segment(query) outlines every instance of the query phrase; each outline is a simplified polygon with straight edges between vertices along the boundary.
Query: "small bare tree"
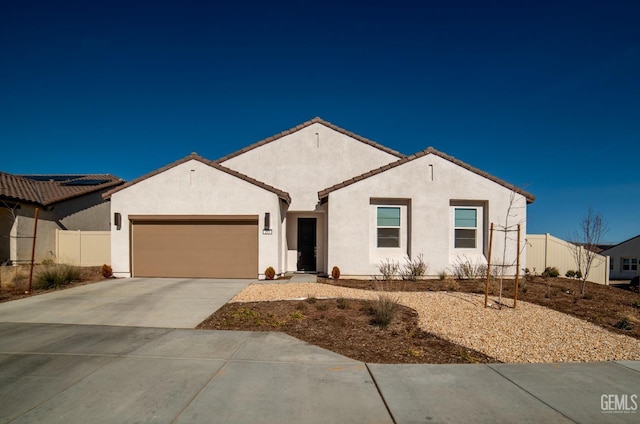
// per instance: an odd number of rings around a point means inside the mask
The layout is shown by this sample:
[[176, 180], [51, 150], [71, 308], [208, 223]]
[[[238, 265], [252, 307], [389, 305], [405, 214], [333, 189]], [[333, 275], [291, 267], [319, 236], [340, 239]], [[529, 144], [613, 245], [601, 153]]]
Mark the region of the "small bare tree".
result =
[[572, 251], [577, 270], [580, 274], [581, 288], [581, 295], [585, 296], [586, 287], [586, 283], [593, 263], [597, 255], [598, 246], [601, 242], [608, 229], [608, 224], [604, 219], [601, 213], [593, 210], [590, 205], [587, 211], [580, 221], [578, 229], [574, 231], [573, 236]]

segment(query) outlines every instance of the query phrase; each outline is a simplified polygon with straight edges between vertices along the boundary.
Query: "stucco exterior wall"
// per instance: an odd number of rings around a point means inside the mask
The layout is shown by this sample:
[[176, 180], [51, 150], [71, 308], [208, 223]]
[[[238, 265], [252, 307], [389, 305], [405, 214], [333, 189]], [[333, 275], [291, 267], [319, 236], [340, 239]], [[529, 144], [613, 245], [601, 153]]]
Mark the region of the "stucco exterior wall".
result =
[[[130, 226], [129, 215], [259, 215], [259, 273], [263, 273], [268, 266], [273, 266], [277, 273], [283, 272], [283, 263], [280, 245], [282, 221], [280, 200], [275, 194], [195, 160], [190, 160], [115, 193], [111, 196], [111, 213], [121, 213], [122, 225], [118, 231], [112, 223], [111, 254], [113, 271], [116, 276], [130, 276]], [[262, 234], [265, 212], [271, 213], [272, 234]]]
[[[405, 256], [415, 257], [421, 253], [429, 266], [429, 274], [434, 277], [443, 271], [451, 273], [451, 268], [459, 259], [487, 263], [489, 223], [493, 221], [495, 226], [504, 225], [510, 202], [512, 207], [508, 225], [521, 224], [522, 239], [520, 248], [524, 248], [524, 235], [526, 231], [526, 198], [505, 187], [461, 167], [438, 156], [430, 154], [355, 183], [330, 193], [328, 200], [328, 268], [338, 265], [344, 275], [367, 276], [378, 274], [377, 264], [382, 256], [402, 263]], [[375, 244], [375, 237], [371, 235], [375, 232], [374, 206], [386, 204], [406, 204], [407, 218], [401, 231], [407, 231], [407, 245], [394, 250], [388, 249], [381, 253]], [[481, 207], [483, 216], [481, 229], [484, 236], [480, 247], [474, 250], [454, 249], [453, 210], [454, 205], [467, 205]], [[502, 262], [504, 239], [497, 231], [494, 235], [492, 262]], [[518, 248], [515, 241], [517, 235], [514, 231], [510, 236], [514, 241], [507, 243], [505, 263], [515, 263]], [[522, 254], [520, 268], [526, 267], [526, 258]], [[515, 266], [508, 271], [515, 273]]]
[[292, 199], [289, 211], [314, 211], [318, 203], [317, 192], [399, 159], [398, 157], [366, 144], [318, 123], [309, 126], [225, 161], [223, 165], [289, 193]]
[[12, 210], [8, 208], [0, 207], [0, 264], [10, 260], [11, 248], [11, 239], [10, 235], [14, 224], [14, 218], [12, 212]]
[[[102, 192], [97, 192], [55, 204], [46, 208], [39, 208], [37, 229], [35, 254], [34, 258], [35, 262], [41, 262], [45, 259], [55, 260], [55, 229], [72, 230], [109, 230], [110, 204], [102, 199]], [[35, 206], [24, 204], [14, 210], [17, 217], [9, 232], [10, 259], [13, 262], [23, 263], [31, 260], [35, 219]]]
[[[606, 250], [601, 253], [610, 257], [611, 264], [610, 278], [624, 280], [630, 279], [640, 274], [640, 236], [637, 236]], [[638, 263], [637, 270], [623, 270], [622, 265], [622, 258], [635, 259]]]

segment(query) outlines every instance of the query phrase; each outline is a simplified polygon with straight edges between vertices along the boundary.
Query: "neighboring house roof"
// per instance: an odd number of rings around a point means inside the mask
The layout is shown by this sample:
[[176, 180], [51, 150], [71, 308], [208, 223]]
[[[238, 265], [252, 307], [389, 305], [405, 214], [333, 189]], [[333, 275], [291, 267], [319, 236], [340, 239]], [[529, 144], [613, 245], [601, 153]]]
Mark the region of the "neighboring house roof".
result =
[[604, 249], [599, 253], [606, 255], [605, 253], [609, 250], [627, 243], [638, 238], [640, 238], [640, 234], [636, 236], [632, 237], [622, 242], [615, 245], [610, 246], [605, 249]]
[[344, 129], [337, 126], [324, 120], [319, 117], [316, 117], [290, 129], [264, 139], [235, 152], [216, 160], [215, 163], [221, 163], [256, 148], [269, 143], [296, 132], [315, 123], [318, 123], [350, 137], [361, 142], [400, 158], [404, 158], [405, 155], [366, 138]]
[[431, 147], [391, 163], [330, 187], [319, 192], [318, 195], [319, 199], [323, 199], [327, 197], [329, 193], [370, 177], [381, 173], [427, 155], [432, 154], [440, 157], [466, 169], [481, 176], [499, 184], [525, 197], [528, 203], [533, 203], [535, 200], [535, 196], [523, 190], [500, 179], [463, 162], [451, 156], [445, 154]]
[[45, 175], [17, 175], [0, 172], [0, 199], [33, 204], [41, 206], [47, 206], [77, 197], [123, 184], [124, 180], [109, 174], [89, 174], [75, 175], [67, 174]]
[[149, 173], [115, 188], [103, 194], [103, 198], [107, 199], [119, 191], [138, 183], [151, 177], [159, 174], [177, 166], [191, 160], [195, 160], [200, 162], [213, 168], [233, 176], [248, 182], [263, 189], [273, 193], [288, 204], [290, 204], [291, 200], [290, 195], [286, 192], [264, 183], [221, 165], [215, 161], [211, 161], [194, 153], [193, 153], [185, 157]]

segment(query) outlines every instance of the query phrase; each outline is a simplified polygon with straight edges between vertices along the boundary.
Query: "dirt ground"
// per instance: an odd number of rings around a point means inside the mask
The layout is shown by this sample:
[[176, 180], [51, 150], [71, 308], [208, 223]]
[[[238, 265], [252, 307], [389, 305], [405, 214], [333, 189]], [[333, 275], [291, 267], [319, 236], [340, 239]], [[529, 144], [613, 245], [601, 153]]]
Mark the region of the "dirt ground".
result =
[[[229, 303], [202, 323], [198, 328], [255, 331], [281, 331], [305, 341], [357, 360], [374, 363], [485, 363], [498, 361], [480, 353], [446, 341], [423, 331], [417, 326], [417, 312], [401, 306], [388, 327], [384, 328], [374, 324], [370, 306], [366, 301], [354, 300], [342, 300], [331, 299], [323, 300], [311, 298], [306, 300], [267, 302]], [[624, 289], [587, 283], [586, 296], [580, 295], [580, 281], [563, 278], [551, 278], [533, 277], [519, 282], [518, 300], [538, 304], [586, 320], [611, 331], [640, 339], [640, 294]], [[387, 283], [358, 280], [336, 280], [319, 278], [317, 282], [361, 289], [391, 291], [450, 291], [472, 293], [484, 293], [485, 281], [429, 280], [416, 282], [394, 281]], [[514, 281], [503, 281], [503, 302], [506, 307], [513, 306]], [[499, 281], [491, 281], [489, 293], [495, 301], [499, 293]]]
[[56, 289], [39, 289], [34, 286], [35, 276], [42, 265], [38, 265], [34, 266], [32, 286], [32, 295], [27, 294], [29, 281], [30, 267], [26, 265], [21, 265], [16, 267], [10, 266], [4, 266], [0, 267], [0, 303], [45, 293], [58, 290], [62, 290], [105, 280], [105, 278], [101, 275], [99, 266], [95, 267], [81, 267], [81, 277], [80, 281], [73, 282]]

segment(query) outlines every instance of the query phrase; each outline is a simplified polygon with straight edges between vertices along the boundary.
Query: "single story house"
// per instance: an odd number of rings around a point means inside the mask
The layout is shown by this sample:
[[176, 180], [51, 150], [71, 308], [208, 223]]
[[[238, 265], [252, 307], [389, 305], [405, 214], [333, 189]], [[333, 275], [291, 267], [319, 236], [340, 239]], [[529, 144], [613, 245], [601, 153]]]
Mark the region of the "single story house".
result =
[[608, 248], [600, 252], [601, 255], [610, 257], [609, 262], [610, 278], [618, 280], [628, 280], [640, 274], [638, 266], [640, 261], [640, 234], [614, 246]]
[[[430, 275], [437, 275], [463, 261], [487, 264], [490, 225], [521, 224], [522, 235], [526, 234], [526, 205], [534, 201], [533, 195], [432, 148], [407, 156], [318, 118], [313, 119], [215, 161], [193, 154], [107, 192], [104, 197], [111, 200], [112, 222], [112, 266], [116, 276], [263, 278], [265, 269], [272, 266], [278, 275], [290, 271], [328, 273], [337, 265], [344, 276], [367, 277], [378, 274], [378, 265], [385, 260], [403, 262], [421, 255], [428, 264]], [[507, 262], [515, 264], [516, 253], [525, 247], [524, 235], [520, 246], [509, 242], [506, 250]], [[493, 246], [494, 252], [502, 252], [504, 238], [496, 235]]]
[[0, 172], [0, 263], [9, 263], [16, 264], [30, 262], [32, 253], [36, 210], [38, 208], [38, 217], [35, 256], [35, 261], [40, 262], [46, 259], [54, 259], [55, 245], [55, 229], [74, 230], [108, 231], [110, 227], [110, 205], [101, 197], [105, 192], [125, 182], [121, 179], [109, 174], [58, 175], [17, 175]]

